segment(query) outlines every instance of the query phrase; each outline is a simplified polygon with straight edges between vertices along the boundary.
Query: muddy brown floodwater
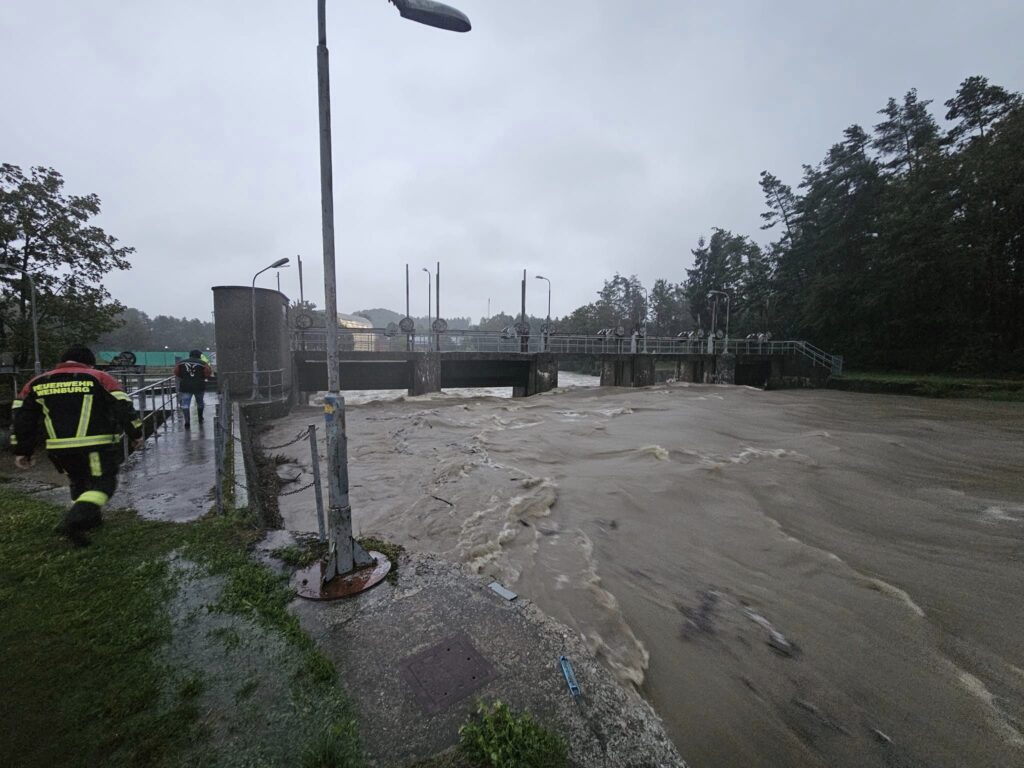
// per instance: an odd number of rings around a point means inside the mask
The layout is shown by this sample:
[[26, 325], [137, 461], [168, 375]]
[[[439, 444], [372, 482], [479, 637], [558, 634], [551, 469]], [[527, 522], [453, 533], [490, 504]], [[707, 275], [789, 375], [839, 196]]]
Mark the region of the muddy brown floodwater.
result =
[[[555, 392], [525, 400], [428, 397], [353, 406], [348, 413], [355, 527], [462, 562], [510, 586], [580, 633], [601, 660], [654, 704], [683, 756], [697, 768], [758, 766], [1024, 766], [1024, 409], [1020, 404], [929, 400], [821, 391], [766, 392], [738, 387], [668, 385], [644, 390], [598, 389]], [[315, 531], [312, 494], [281, 499], [288, 527]], [[276, 444], [319, 416], [313, 408], [276, 423], [265, 442]], [[310, 463], [299, 445], [292, 448], [306, 484]]]

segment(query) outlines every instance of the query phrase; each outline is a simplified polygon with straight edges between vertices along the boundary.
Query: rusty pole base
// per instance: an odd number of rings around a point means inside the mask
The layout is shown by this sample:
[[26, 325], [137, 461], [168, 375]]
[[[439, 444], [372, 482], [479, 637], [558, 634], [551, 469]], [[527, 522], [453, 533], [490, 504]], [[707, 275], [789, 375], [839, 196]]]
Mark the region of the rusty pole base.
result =
[[323, 561], [318, 561], [304, 569], [298, 571], [293, 575], [292, 584], [300, 598], [317, 601], [329, 601], [353, 596], [367, 590], [380, 583], [387, 575], [391, 569], [391, 563], [385, 555], [376, 551], [369, 551], [370, 556], [376, 560], [375, 564], [343, 575], [339, 575], [327, 582], [322, 582]]

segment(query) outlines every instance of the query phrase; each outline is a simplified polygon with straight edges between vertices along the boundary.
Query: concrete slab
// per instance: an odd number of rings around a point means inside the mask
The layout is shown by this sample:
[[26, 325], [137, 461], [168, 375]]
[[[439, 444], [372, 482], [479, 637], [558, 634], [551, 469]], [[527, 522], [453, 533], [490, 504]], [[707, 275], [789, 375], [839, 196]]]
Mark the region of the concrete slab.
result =
[[[403, 555], [397, 585], [384, 584], [354, 599], [331, 603], [295, 602], [292, 607], [323, 652], [336, 663], [342, 681], [361, 716], [361, 735], [372, 766], [396, 768], [440, 752], [458, 742], [458, 728], [475, 709], [477, 700], [502, 700], [515, 709], [530, 711], [540, 723], [569, 739], [572, 763], [589, 768], [654, 768], [685, 765], [650, 706], [633, 692], [627, 692], [593, 659], [577, 634], [546, 616], [528, 600], [506, 601], [488, 588], [488, 580], [471, 575], [460, 566], [429, 555]], [[436, 643], [463, 634], [492, 669], [495, 677], [470, 695], [429, 713], [420, 703], [404, 669]], [[569, 693], [558, 660], [562, 654], [570, 658], [583, 694], [578, 704]]]

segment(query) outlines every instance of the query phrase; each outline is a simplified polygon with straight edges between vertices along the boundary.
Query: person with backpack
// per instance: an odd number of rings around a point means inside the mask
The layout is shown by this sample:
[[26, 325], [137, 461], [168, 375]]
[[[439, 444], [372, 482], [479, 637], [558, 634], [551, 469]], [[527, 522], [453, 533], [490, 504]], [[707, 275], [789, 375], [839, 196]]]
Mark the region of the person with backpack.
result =
[[179, 398], [180, 406], [184, 416], [184, 426], [186, 430], [191, 428], [190, 412], [192, 399], [195, 398], [198, 420], [202, 424], [204, 417], [204, 399], [206, 384], [206, 380], [212, 377], [212, 370], [208, 363], [203, 360], [203, 356], [200, 350], [194, 349], [189, 352], [189, 357], [177, 363], [174, 368], [174, 375], [178, 380]]

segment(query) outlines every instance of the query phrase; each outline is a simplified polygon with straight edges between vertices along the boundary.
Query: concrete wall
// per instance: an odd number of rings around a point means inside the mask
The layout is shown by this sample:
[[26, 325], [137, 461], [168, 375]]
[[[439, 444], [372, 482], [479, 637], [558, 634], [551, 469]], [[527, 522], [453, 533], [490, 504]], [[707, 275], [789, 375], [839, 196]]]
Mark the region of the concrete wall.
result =
[[[251, 390], [252, 368], [252, 310], [253, 290], [247, 286], [213, 286], [218, 380], [234, 397], [248, 397]], [[257, 368], [264, 371], [283, 369], [284, 396], [291, 392], [292, 368], [287, 320], [288, 298], [280, 292], [262, 288], [255, 288], [257, 355]], [[260, 382], [266, 384], [265, 376]]]
[[814, 364], [808, 359], [802, 356], [793, 355], [773, 356], [771, 360], [771, 370], [768, 382], [768, 389], [797, 388], [814, 388], [826, 386], [831, 376], [831, 371]]

